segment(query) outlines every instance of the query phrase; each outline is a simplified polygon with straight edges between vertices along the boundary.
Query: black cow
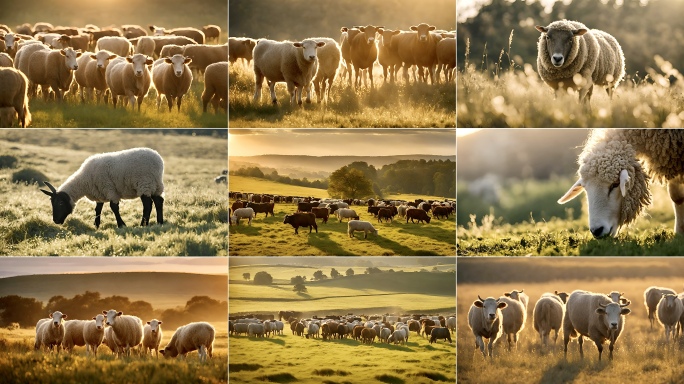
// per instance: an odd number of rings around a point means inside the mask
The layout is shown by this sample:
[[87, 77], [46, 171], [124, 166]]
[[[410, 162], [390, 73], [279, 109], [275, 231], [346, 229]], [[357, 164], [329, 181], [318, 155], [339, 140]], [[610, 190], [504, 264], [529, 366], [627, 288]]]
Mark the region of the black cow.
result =
[[406, 215], [407, 221], [406, 221], [408, 224], [409, 218], [413, 224], [414, 222], [415, 224], [414, 219], [417, 219], [419, 223], [423, 221], [430, 223], [431, 218], [429, 217], [425, 211], [421, 209], [412, 208], [407, 210]]
[[298, 234], [298, 227], [309, 227], [311, 233], [313, 227], [317, 232], [316, 216], [312, 213], [306, 212], [304, 213], [295, 213], [291, 215], [286, 215], [283, 222], [285, 224], [291, 224], [295, 230], [295, 234]]
[[393, 218], [392, 211], [391, 209], [383, 207], [379, 210], [377, 216], [378, 218], [378, 222], [381, 222], [383, 218], [391, 222]]
[[437, 327], [439, 328], [433, 328], [430, 334], [430, 339], [429, 341], [431, 345], [434, 341], [435, 343], [437, 339], [444, 339], [449, 341], [449, 343], [452, 343], [452, 341], [449, 330], [448, 328]]
[[251, 208], [254, 210], [255, 214], [255, 219], [259, 212], [260, 213], [265, 213], [267, 218], [269, 213], [273, 216], [274, 216], [274, 203], [256, 203], [250, 202], [245, 205], [246, 208]]
[[300, 202], [299, 204], [298, 202], [298, 209], [297, 207], [298, 212], [311, 212], [311, 209], [314, 207], [318, 207], [319, 203]]

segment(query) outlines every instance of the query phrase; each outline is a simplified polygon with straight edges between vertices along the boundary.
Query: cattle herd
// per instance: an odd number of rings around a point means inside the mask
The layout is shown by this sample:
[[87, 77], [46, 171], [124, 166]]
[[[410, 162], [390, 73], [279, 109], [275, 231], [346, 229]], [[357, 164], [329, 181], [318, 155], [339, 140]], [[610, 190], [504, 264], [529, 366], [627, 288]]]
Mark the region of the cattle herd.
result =
[[156, 89], [158, 110], [164, 95], [170, 111], [175, 103], [180, 112], [182, 98], [187, 94], [193, 81], [204, 82], [204, 90], [201, 96], [204, 113], [211, 102], [216, 113], [220, 107], [227, 110], [228, 44], [218, 44], [222, 29], [214, 24], [200, 27], [165, 28], [151, 25], [147, 28], [137, 25], [99, 27], [90, 23], [84, 26], [55, 26], [44, 21], [32, 24], [26, 23], [13, 29], [6, 25], [0, 25], [0, 88], [0, 127], [10, 127], [15, 117], [23, 128], [31, 123], [29, 100], [41, 93], [45, 99], [63, 100], [70, 95], [77, 101], [93, 100], [94, 94], [97, 104], [104, 95], [104, 102], [108, 103], [110, 96], [115, 109], [120, 99], [122, 105], [140, 106], [152, 87]]
[[[533, 328], [539, 335], [542, 348], [548, 347], [551, 331], [554, 331], [554, 345], [557, 339], [559, 331], [563, 331], [564, 354], [567, 359], [568, 344], [574, 337], [578, 339], [580, 356], [583, 357], [583, 337], [587, 338], [594, 342], [598, 350], [598, 360], [602, 360], [603, 343], [609, 341], [609, 357], [612, 361], [614, 347], [625, 325], [624, 317], [632, 312], [628, 307], [632, 302], [616, 290], [608, 294], [597, 293], [581, 290], [576, 290], [569, 294], [557, 291], [542, 294], [533, 309]], [[485, 358], [493, 356], [494, 343], [506, 334], [509, 350], [516, 347], [519, 334], [524, 329], [527, 317], [529, 297], [522, 291], [513, 290], [498, 298], [490, 297], [484, 299], [479, 296], [472, 304], [468, 313], [468, 324], [475, 338], [475, 343]], [[656, 321], [664, 327], [664, 335], [667, 343], [673, 342], [677, 339], [684, 324], [684, 293], [677, 293], [669, 288], [651, 286], [644, 291], [644, 301], [652, 329]], [[489, 339], [486, 347], [484, 339]]]
[[301, 318], [303, 313], [292, 311], [280, 311], [277, 317], [272, 315], [258, 315], [252, 314], [229, 317], [229, 329], [230, 335], [238, 336], [243, 334], [255, 338], [282, 335], [288, 328], [293, 335], [310, 339], [332, 340], [337, 339], [353, 339], [366, 344], [372, 344], [376, 339], [382, 343], [405, 345], [409, 338], [410, 332], [416, 332], [417, 336], [428, 338], [431, 345], [439, 340], [447, 340], [452, 343], [451, 334], [456, 331], [456, 314], [447, 317], [440, 315], [414, 314], [355, 315], [351, 314], [341, 315], [313, 316], [309, 318]]

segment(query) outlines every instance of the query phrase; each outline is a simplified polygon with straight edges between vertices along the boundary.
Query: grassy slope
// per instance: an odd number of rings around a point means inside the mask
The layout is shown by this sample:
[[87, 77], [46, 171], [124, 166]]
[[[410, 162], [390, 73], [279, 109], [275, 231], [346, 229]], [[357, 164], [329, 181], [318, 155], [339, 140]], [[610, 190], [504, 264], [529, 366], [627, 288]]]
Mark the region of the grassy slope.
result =
[[291, 185], [275, 182], [269, 180], [257, 178], [231, 175], [228, 180], [229, 188], [230, 191], [244, 191], [248, 193], [256, 192], [259, 193], [284, 195], [295, 196], [312, 196], [324, 198], [329, 197], [327, 190]]
[[312, 103], [302, 107], [290, 106], [286, 89], [281, 82], [275, 87], [279, 106], [273, 106], [265, 100], [270, 99], [267, 85], [262, 89], [262, 99], [257, 106], [252, 101], [254, 93], [254, 77], [252, 69], [237, 64], [230, 67], [229, 76], [229, 123], [231, 128], [260, 127], [330, 127], [343, 128], [352, 127], [373, 128], [386, 127], [390, 128], [411, 127], [455, 127], [455, 114], [456, 94], [453, 83], [446, 84], [442, 83], [435, 86], [422, 83], [406, 85], [403, 82], [395, 85], [383, 84], [381, 67], [377, 64], [373, 71], [375, 90], [363, 87], [358, 92], [348, 87], [338, 74], [330, 94], [332, 101], [327, 104], [318, 104], [312, 90]]
[[[0, 169], [0, 217], [5, 218], [0, 225], [0, 254], [21, 255], [225, 255], [226, 222], [225, 185], [215, 185], [213, 178], [226, 168], [227, 148], [225, 139], [200, 136], [177, 135], [166, 133], [137, 134], [129, 131], [63, 131], [59, 130], [23, 131], [14, 130], [0, 133], [0, 152], [19, 158], [17, 169]], [[83, 160], [93, 153], [130, 148], [132, 143], [157, 149], [165, 160], [165, 225], [142, 228], [138, 226], [142, 208], [140, 202], [135, 200], [122, 200], [120, 214], [129, 227], [118, 229], [110, 209], [104, 208], [101, 228], [96, 231], [93, 224], [94, 205], [85, 198], [80, 201], [63, 226], [53, 225], [49, 201], [36, 185], [12, 184], [12, 174], [17, 170], [31, 167], [43, 172], [54, 185], [58, 186], [79, 167]], [[154, 212], [151, 221], [156, 221]]]

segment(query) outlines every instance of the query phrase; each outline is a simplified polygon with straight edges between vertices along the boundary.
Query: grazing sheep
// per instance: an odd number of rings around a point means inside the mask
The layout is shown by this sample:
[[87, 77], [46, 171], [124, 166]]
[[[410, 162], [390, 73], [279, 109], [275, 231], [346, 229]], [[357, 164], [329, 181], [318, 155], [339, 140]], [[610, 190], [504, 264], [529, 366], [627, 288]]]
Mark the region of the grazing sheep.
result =
[[0, 127], [10, 127], [14, 116], [18, 116], [18, 122], [21, 127], [26, 127], [31, 124], [31, 114], [29, 110], [29, 102], [27, 94], [28, 80], [26, 76], [19, 70], [11, 68], [0, 68], [0, 107], [3, 111], [0, 123]]
[[579, 290], [572, 292], [568, 298], [563, 323], [564, 345], [564, 354], [567, 359], [567, 346], [571, 338], [578, 337], [580, 355], [583, 359], [583, 337], [588, 337], [596, 344], [599, 354], [599, 361], [601, 360], [604, 341], [609, 340], [609, 357], [612, 361], [614, 346], [624, 326], [624, 315], [628, 315], [632, 311], [628, 308], [624, 308], [629, 304], [621, 304], [612, 302], [608, 296]]
[[157, 90], [157, 110], [160, 107], [162, 95], [166, 97], [169, 109], [169, 113], [172, 109], [174, 100], [177, 98], [177, 107], [179, 112], [183, 96], [189, 91], [193, 78], [192, 74], [187, 64], [193, 60], [182, 55], [176, 55], [155, 61], [152, 71], [152, 77], [154, 85]]
[[[483, 300], [478, 294], [478, 299], [471, 306], [468, 313], [468, 324], [475, 337], [475, 347], [479, 348], [484, 357], [493, 357], [493, 346], [495, 341], [503, 334], [502, 323], [502, 311], [508, 304], [492, 297]], [[486, 352], [483, 338], [489, 339]]]
[[[390, 336], [391, 336], [393, 332], [388, 328], [384, 327], [382, 327], [380, 331], [379, 338], [382, 342], [390, 343]], [[402, 336], [404, 336], [403, 333], [402, 331]]]
[[[375, 338], [377, 335], [375, 330], [371, 328], [365, 328], [361, 331], [361, 335], [362, 343], [365, 343], [364, 344], [368, 343], [369, 345], [373, 343]], [[401, 337], [403, 337], [403, 333], [401, 333]]]
[[374, 228], [370, 222], [366, 221], [354, 220], [349, 220], [348, 223], [348, 230], [347, 232], [350, 238], [354, 237], [354, 231], [364, 231], [364, 239], [366, 239], [369, 232], [375, 234], [377, 237], [378, 233], [378, 230]]
[[147, 56], [154, 57], [155, 42], [153, 38], [147, 36], [143, 36], [138, 39], [135, 49], [135, 53], [139, 53]]
[[620, 228], [633, 222], [651, 201], [649, 186], [651, 179], [662, 182], [667, 181], [669, 194], [674, 204], [675, 218], [675, 233], [684, 235], [684, 183], [681, 178], [684, 174], [684, 162], [680, 161], [684, 156], [684, 131], [676, 129], [603, 129], [592, 131], [579, 158], [579, 179], [558, 202], [562, 204], [579, 195], [582, 191], [586, 191], [589, 205], [589, 227], [592, 234], [597, 238], [608, 235], [616, 237]]
[[666, 343], [669, 343], [671, 334], [672, 340], [674, 342], [676, 338], [676, 332], [679, 321], [684, 311], [684, 305], [677, 295], [678, 294], [663, 294], [657, 306], [657, 318], [659, 323], [664, 326]]
[[112, 328], [114, 339], [121, 351], [126, 353], [127, 356], [130, 356], [130, 349], [136, 347], [142, 343], [143, 333], [143, 327], [142, 320], [135, 316], [127, 315], [123, 315], [124, 312], [113, 310], [103, 310], [102, 312], [106, 317], [106, 324]]
[[[545, 83], [555, 90], [572, 88], [579, 89], [579, 101], [589, 104], [594, 84], [606, 87], [611, 100], [614, 91], [622, 80], [625, 74], [624, 54], [619, 44], [615, 38], [606, 32], [596, 29], [590, 30], [581, 22], [565, 20], [554, 21], [546, 27], [535, 26], [538, 31], [542, 33], [538, 41], [537, 69], [540, 76]], [[579, 74], [581, 79], [575, 78]]]
[[248, 225], [251, 226], [251, 222], [255, 215], [253, 208], [238, 208], [233, 211], [233, 215], [230, 218], [232, 223], [239, 225], [239, 220], [242, 218], [247, 218], [248, 220]]
[[651, 324], [651, 329], [653, 329], [653, 326], [656, 320], [655, 317], [657, 307], [663, 295], [668, 294], [677, 294], [673, 289], [662, 287], [652, 286], [647, 288], [644, 292], [644, 304], [648, 312], [648, 316]]
[[66, 180], [57, 191], [49, 182], [45, 181], [50, 191], [40, 190], [50, 197], [53, 209], [53, 220], [55, 224], [63, 224], [66, 218], [72, 211], [78, 201], [84, 196], [91, 200], [96, 202], [95, 213], [95, 227], [99, 229], [101, 212], [105, 201], [110, 202], [110, 206], [115, 215], [118, 227], [126, 226], [119, 213], [119, 200], [141, 198], [143, 205], [143, 215], [141, 226], [149, 225], [149, 219], [153, 203], [156, 209], [158, 223], [163, 224], [163, 199], [162, 194], [164, 190], [163, 178], [164, 162], [160, 155], [154, 150], [147, 148], [134, 148], [126, 150], [92, 155], [85, 160], [79, 169]]
[[175, 44], [168, 44], [164, 46], [163, 46], [160, 52], [159, 57], [162, 58], [166, 57], [170, 57], [174, 55], [179, 54], [183, 55], [184, 49], [189, 46], [193, 46], [195, 44], [191, 44], [183, 46]]
[[134, 53], [134, 48], [130, 41], [127, 38], [118, 36], [106, 36], [101, 38], [97, 42], [96, 47], [96, 51], [105, 50], [109, 51], [119, 56], [126, 57]]
[[85, 100], [84, 91], [88, 93], [88, 99], [92, 101], [92, 94], [94, 89], [96, 96], [96, 102], [99, 104], [101, 96], [104, 94], [105, 103], [108, 103], [108, 88], [106, 80], [106, 69], [112, 60], [119, 56], [106, 50], [100, 50], [95, 54], [87, 52], [80, 58], [78, 63], [79, 67], [75, 74], [75, 78], [81, 89], [81, 100]]
[[48, 97], [47, 87], [49, 86], [55, 94], [58, 101], [62, 101], [63, 98], [62, 91], [68, 91], [73, 80], [73, 71], [78, 69], [77, 60], [82, 54], [80, 51], [75, 51], [71, 48], [66, 48], [61, 50], [56, 50], [44, 49], [38, 50], [31, 54], [29, 60], [27, 77], [33, 84], [40, 85], [45, 99]]
[[206, 41], [209, 42], [209, 40], [215, 40], [217, 44], [218, 44], [221, 32], [221, 28], [219, 26], [215, 25], [206, 25], [202, 27], [202, 31], [204, 34]]
[[159, 351], [159, 347], [163, 334], [161, 326], [163, 322], [156, 319], [153, 319], [145, 324], [143, 328], [143, 338], [142, 343], [143, 351], [145, 355], [149, 355], [152, 351], [156, 351], [156, 357], [158, 358]]
[[279, 42], [271, 40], [259, 40], [253, 52], [254, 58], [255, 87], [254, 102], [258, 102], [261, 98], [261, 91], [264, 78], [266, 78], [270, 88], [272, 104], [277, 104], [275, 86], [276, 82], [286, 82], [288, 94], [290, 95], [290, 104], [302, 104], [302, 94], [305, 89], [307, 93], [306, 102], [311, 103], [311, 93], [310, 84], [318, 69], [317, 49], [324, 46], [326, 42], [319, 42], [309, 39], [298, 42]]
[[359, 217], [357, 213], [352, 209], [343, 208], [336, 210], [335, 214], [340, 222], [345, 218], [350, 219], [347, 221], [355, 220], [359, 220]]
[[355, 73], [355, 87], [359, 87], [361, 84], [361, 70], [367, 69], [371, 90], [373, 87], [373, 80], [372, 71], [373, 65], [377, 58], [377, 47], [375, 43], [375, 36], [379, 29], [385, 28], [369, 25], [364, 27], [356, 27], [360, 32], [351, 40], [350, 53], [351, 62]]
[[171, 44], [179, 46], [183, 46], [193, 44], [197, 44], [196, 40], [183, 36], [151, 36], [155, 43], [155, 58], [164, 57], [161, 53], [162, 49], [167, 45]]
[[1, 53], [0, 54], [0, 67], [13, 67], [14, 62], [12, 58], [9, 54], [3, 52]]
[[401, 344], [405, 345], [406, 341], [405, 333], [403, 331], [399, 330], [395, 330], [387, 340], [387, 343], [396, 344], [402, 343]]
[[159, 36], [170, 35], [181, 36], [189, 38], [193, 40], [199, 44], [205, 44], [205, 36], [203, 32], [198, 29], [190, 27], [177, 28], [171, 29], [166, 29], [162, 27], [157, 27], [153, 25], [150, 25], [149, 28], [153, 33], [154, 35]]
[[97, 356], [97, 350], [100, 344], [104, 343], [103, 342], [105, 331], [104, 321], [105, 317], [101, 314], [98, 314], [89, 321], [86, 322], [83, 328], [83, 337], [85, 342], [86, 350], [86, 354], [87, 356], [92, 349], [93, 356]]
[[207, 105], [211, 102], [214, 108], [214, 112], [217, 113], [219, 105], [225, 110], [227, 110], [228, 90], [228, 62], [226, 61], [215, 63], [207, 66], [204, 76], [204, 89], [201, 96], [203, 107], [203, 112], [207, 113]]
[[235, 323], [234, 326], [234, 331], [235, 335], [238, 335], [243, 334], [248, 335], [249, 331], [248, 326], [250, 324], [240, 323]]
[[45, 346], [52, 351], [53, 347], [56, 347], [58, 354], [64, 337], [64, 323], [63, 319], [67, 319], [67, 315], [62, 313], [59, 310], [49, 314], [49, 318], [41, 319], [36, 323], [36, 336], [34, 345], [34, 349], [37, 350], [41, 348], [41, 346]]
[[317, 42], [325, 42], [324, 46], [318, 49], [318, 69], [313, 79], [314, 89], [317, 96], [317, 102], [320, 103], [324, 100], [328, 102], [330, 92], [339, 68], [341, 55], [340, 48], [335, 40], [330, 38], [311, 38]]
[[[437, 63], [436, 78], [439, 83], [440, 71], [444, 72], [445, 82], [450, 82], [455, 81], [456, 55], [456, 42], [455, 38], [444, 38], [436, 44]], [[442, 33], [442, 37], [446, 36]]]
[[560, 297], [554, 295], [552, 296], [542, 296], [535, 305], [533, 312], [533, 327], [539, 334], [542, 347], [547, 347], [551, 331], [551, 330], [555, 330], [554, 339], [554, 346], [558, 337], [558, 333], [562, 326], [562, 322], [564, 315], [565, 307]]
[[116, 108], [117, 101], [119, 96], [127, 97], [134, 111], [137, 98], [138, 111], [140, 111], [141, 105], [150, 88], [151, 80], [150, 70], [146, 67], [154, 62], [147, 56], [140, 54], [135, 54], [126, 58], [118, 57], [111, 61], [105, 72], [105, 76], [107, 84], [111, 92], [114, 108]]
[[230, 64], [234, 63], [237, 59], [241, 59], [248, 64], [252, 60], [253, 56], [253, 50], [257, 44], [257, 40], [252, 39], [248, 38], [234, 38], [230, 37], [228, 41], [229, 58]]
[[510, 352], [512, 345], [517, 351], [517, 346], [518, 336], [525, 326], [527, 314], [526, 308], [522, 302], [505, 296], [499, 297], [499, 302], [503, 302], [507, 304], [505, 308], [502, 309], [502, 317], [503, 333], [506, 335], [508, 344], [508, 349]]
[[62, 347], [65, 352], [72, 352], [75, 346], [85, 346], [86, 344], [84, 336], [84, 327], [87, 321], [85, 320], [69, 320], [64, 323], [64, 334], [62, 343]]
[[190, 68], [198, 72], [199, 74], [203, 74], [208, 65], [228, 60], [228, 44], [218, 45], [206, 45], [199, 44], [195, 45], [185, 45], [182, 55], [192, 60], [189, 64]]
[[208, 355], [210, 359], [213, 354], [213, 345], [215, 337], [215, 330], [213, 326], [205, 322], [193, 322], [178, 328], [165, 348], [159, 351], [163, 355], [168, 358], [173, 358], [179, 355], [185, 358], [188, 353], [198, 349], [200, 361], [206, 361]]

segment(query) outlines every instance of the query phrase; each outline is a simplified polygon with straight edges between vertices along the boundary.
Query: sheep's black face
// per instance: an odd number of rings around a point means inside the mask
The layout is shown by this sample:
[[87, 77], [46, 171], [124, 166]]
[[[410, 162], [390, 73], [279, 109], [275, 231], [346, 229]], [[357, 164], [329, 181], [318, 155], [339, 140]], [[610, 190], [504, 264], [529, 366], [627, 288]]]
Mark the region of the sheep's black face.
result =
[[73, 209], [73, 203], [71, 197], [65, 192], [57, 192], [56, 190], [48, 181], [43, 182], [50, 188], [50, 191], [40, 190], [48, 196], [50, 196], [53, 209], [53, 222], [56, 224], [63, 224], [68, 215], [72, 213]]

